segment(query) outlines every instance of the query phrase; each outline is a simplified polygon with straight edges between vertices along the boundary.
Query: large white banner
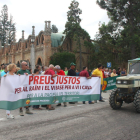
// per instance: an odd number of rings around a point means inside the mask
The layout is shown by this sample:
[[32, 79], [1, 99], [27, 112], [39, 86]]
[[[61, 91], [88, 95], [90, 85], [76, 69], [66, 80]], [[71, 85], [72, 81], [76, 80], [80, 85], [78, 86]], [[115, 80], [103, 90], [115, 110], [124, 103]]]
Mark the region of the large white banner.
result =
[[1, 81], [0, 92], [0, 108], [3, 109], [12, 110], [21, 107], [31, 105], [35, 105], [52, 104], [64, 102], [82, 101], [86, 101], [99, 100], [100, 94], [100, 87], [101, 79], [97, 77], [91, 78], [92, 79], [87, 79], [84, 77], [80, 77], [62, 76], [58, 76], [54, 78], [48, 75], [44, 75], [40, 76], [36, 75], [37, 76], [27, 75], [29, 76], [23, 75], [20, 76], [16, 75], [9, 75], [5, 77], [2, 77]]

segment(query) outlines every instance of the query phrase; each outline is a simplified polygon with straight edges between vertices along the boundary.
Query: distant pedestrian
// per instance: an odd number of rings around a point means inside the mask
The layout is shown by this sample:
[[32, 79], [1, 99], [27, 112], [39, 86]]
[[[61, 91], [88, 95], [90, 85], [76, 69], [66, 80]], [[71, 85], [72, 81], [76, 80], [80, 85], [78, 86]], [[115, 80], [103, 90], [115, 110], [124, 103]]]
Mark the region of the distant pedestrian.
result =
[[4, 71], [4, 65], [5, 67], [4, 63], [2, 64], [1, 65], [1, 71], [0, 69], [1, 72]]
[[[80, 73], [79, 76], [84, 77], [88, 78], [86, 79], [91, 79], [91, 75], [90, 77], [89, 74], [87, 70], [89, 69], [87, 67], [83, 67], [83, 69]], [[90, 101], [89, 100], [89, 104], [94, 104], [94, 102]], [[83, 104], [85, 104], [85, 101], [83, 101]]]

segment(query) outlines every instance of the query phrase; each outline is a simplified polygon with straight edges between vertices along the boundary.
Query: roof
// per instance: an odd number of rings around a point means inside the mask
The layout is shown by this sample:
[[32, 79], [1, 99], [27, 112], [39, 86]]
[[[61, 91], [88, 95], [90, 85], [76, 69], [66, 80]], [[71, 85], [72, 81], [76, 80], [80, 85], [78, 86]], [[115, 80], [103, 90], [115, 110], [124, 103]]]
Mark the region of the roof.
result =
[[65, 34], [61, 33], [51, 33], [51, 35], [52, 47], [56, 47], [61, 46], [66, 36]]
[[137, 59], [128, 60], [128, 62], [136, 61], [140, 61], [140, 58], [135, 58]]

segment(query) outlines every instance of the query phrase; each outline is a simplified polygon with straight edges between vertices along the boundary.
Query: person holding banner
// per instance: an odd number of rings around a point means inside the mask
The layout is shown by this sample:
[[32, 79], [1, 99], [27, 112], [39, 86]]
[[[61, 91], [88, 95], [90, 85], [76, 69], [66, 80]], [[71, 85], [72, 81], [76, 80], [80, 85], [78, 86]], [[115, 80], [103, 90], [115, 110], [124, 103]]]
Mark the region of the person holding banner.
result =
[[[70, 65], [71, 66], [68, 72], [68, 76], [76, 76], [75, 68], [76, 64], [72, 62]], [[75, 102], [69, 102], [69, 104], [75, 104]]]
[[[84, 66], [82, 71], [80, 72], [79, 76], [84, 77], [88, 78], [86, 79], [91, 79], [91, 75], [90, 77], [89, 74], [87, 70], [88, 70], [88, 68]], [[94, 102], [90, 101], [89, 100], [89, 104], [94, 104]], [[83, 101], [83, 104], [85, 104], [85, 101]]]
[[[8, 75], [15, 75], [16, 69], [16, 65], [15, 64], [11, 64], [7, 66], [5, 66], [5, 70], [3, 71], [7, 71], [6, 72], [6, 74], [2, 76], [6, 77]], [[14, 119], [14, 117], [9, 110], [6, 110], [6, 113], [7, 119], [11, 119], [9, 118]], [[8, 73], [7, 73], [8, 70], [10, 72]]]
[[[53, 78], [59, 75], [57, 74], [55, 74], [54, 69], [54, 65], [50, 64], [49, 67], [48, 71], [47, 69], [46, 72], [45, 71], [44, 75], [51, 75], [52, 77]], [[46, 109], [51, 110], [55, 110], [55, 108], [50, 105], [47, 105]]]
[[[29, 72], [27, 62], [23, 61], [21, 64], [21, 69], [16, 73], [19, 75], [27, 75], [31, 73]], [[28, 106], [24, 107], [26, 108], [26, 112], [24, 113], [29, 114], [33, 114], [29, 109], [29, 107]], [[20, 116], [24, 116], [22, 106], [19, 110], [19, 114]]]
[[[56, 65], [55, 68], [57, 72], [58, 75], [62, 75], [65, 76], [65, 73], [62, 69], [61, 71], [61, 67], [58, 65]], [[67, 103], [65, 101], [64, 103], [64, 107], [67, 107]], [[61, 106], [61, 103], [60, 103], [56, 106]]]
[[[92, 74], [92, 77], [97, 77], [101, 78], [101, 82], [100, 95], [100, 100], [98, 101], [102, 102], [106, 102], [103, 100], [102, 101], [102, 96], [101, 95], [103, 83], [103, 79], [102, 66], [103, 65], [99, 64], [97, 69], [94, 70]], [[97, 102], [96, 100], [95, 102]]]

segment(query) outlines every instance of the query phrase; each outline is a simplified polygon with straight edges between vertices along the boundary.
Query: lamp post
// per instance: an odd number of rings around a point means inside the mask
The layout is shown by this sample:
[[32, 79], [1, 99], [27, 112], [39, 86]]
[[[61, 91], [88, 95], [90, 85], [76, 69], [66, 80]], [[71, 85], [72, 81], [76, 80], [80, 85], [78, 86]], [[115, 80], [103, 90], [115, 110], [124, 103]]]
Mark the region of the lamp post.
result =
[[35, 67], [35, 51], [34, 47], [35, 37], [35, 31], [34, 30], [35, 26], [32, 26], [32, 30], [31, 43], [31, 54], [30, 58], [32, 73], [34, 71]]

